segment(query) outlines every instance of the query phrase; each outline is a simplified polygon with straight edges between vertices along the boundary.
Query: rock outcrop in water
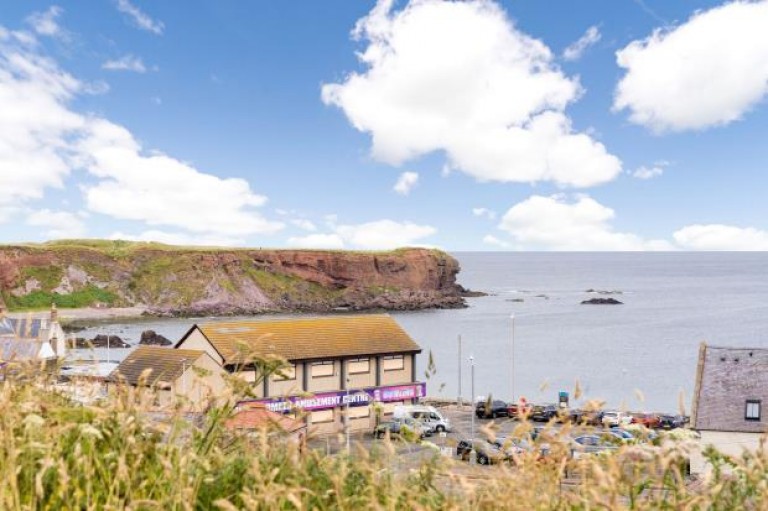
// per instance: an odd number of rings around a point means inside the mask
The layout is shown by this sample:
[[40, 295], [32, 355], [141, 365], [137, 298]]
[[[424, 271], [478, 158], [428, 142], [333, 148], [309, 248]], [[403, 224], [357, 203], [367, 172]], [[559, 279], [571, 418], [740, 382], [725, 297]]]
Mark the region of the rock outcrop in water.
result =
[[616, 305], [624, 303], [613, 298], [594, 298], [582, 301], [581, 304], [596, 305]]
[[73, 348], [78, 349], [103, 348], [109, 347], [111, 349], [128, 348], [131, 346], [116, 335], [97, 334], [93, 339], [75, 338], [75, 340]]
[[147, 330], [142, 332], [139, 344], [143, 345], [162, 346], [169, 346], [174, 343], [162, 335], [158, 334], [153, 330]]
[[276, 311], [393, 310], [464, 307], [462, 288], [456, 284], [459, 263], [447, 254], [436, 250], [413, 248], [384, 252], [353, 252], [318, 250], [284, 250], [185, 248], [152, 243], [90, 240], [0, 247], [0, 290], [9, 309], [46, 308], [54, 301], [62, 308], [135, 306], [144, 307], [149, 314], [164, 316], [247, 314]]

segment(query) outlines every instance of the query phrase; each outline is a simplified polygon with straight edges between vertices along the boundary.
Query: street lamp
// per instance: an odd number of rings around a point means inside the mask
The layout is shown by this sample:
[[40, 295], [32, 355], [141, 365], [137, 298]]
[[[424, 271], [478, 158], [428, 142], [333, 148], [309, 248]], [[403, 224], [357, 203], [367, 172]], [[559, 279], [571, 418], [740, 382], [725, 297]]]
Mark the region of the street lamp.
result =
[[350, 379], [346, 377], [346, 395], [347, 399], [346, 408], [346, 419], [345, 423], [346, 427], [346, 447], [348, 456], [350, 452], [350, 401], [349, 397], [350, 395], [349, 390]]
[[458, 395], [457, 404], [459, 409], [463, 409], [462, 388], [462, 340], [461, 335], [458, 335]]
[[[471, 445], [470, 458], [470, 463], [474, 463], [476, 458], [475, 447], [475, 411], [476, 410], [472, 409], [471, 418], [471, 430], [470, 441]], [[475, 384], [474, 357], [471, 355], [469, 359], [471, 371], [471, 395], [472, 405], [474, 408], [475, 400]]]
[[515, 315], [511, 313], [510, 317], [511, 321], [511, 399], [513, 404], [516, 403], [515, 398]]

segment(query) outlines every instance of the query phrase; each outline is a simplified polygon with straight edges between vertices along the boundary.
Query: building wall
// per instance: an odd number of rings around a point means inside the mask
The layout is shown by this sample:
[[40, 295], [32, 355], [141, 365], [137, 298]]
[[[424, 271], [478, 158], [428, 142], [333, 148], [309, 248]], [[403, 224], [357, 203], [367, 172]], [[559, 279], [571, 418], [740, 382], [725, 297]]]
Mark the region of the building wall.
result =
[[188, 349], [206, 351], [219, 365], [223, 364], [223, 359], [207, 339], [198, 328], [195, 328], [189, 335], [177, 348], [182, 349]]
[[307, 363], [308, 377], [308, 387], [307, 391], [312, 393], [339, 390], [342, 388], [341, 381], [341, 361], [337, 359], [333, 361], [333, 374], [330, 376], [319, 377], [313, 376], [313, 364], [309, 362]]
[[399, 370], [387, 370], [385, 369], [387, 362], [383, 356], [379, 358], [380, 376], [381, 386], [411, 383], [413, 374], [412, 372], [414, 355], [406, 354], [403, 357], [403, 369]]
[[350, 388], [359, 388], [372, 387], [376, 385], [376, 357], [368, 357], [368, 372], [352, 374], [352, 370], [359, 369], [362, 364], [348, 359], [343, 361], [345, 368], [344, 373], [349, 381], [348, 386]]
[[294, 379], [280, 379], [277, 375], [273, 374], [269, 376], [268, 388], [269, 396], [283, 396], [302, 393], [303, 380], [304, 376], [302, 363], [297, 363], [296, 366]]
[[757, 433], [721, 432], [707, 431], [700, 431], [701, 436], [698, 447], [691, 454], [691, 472], [694, 474], [704, 474], [711, 470], [712, 466], [705, 462], [703, 455], [704, 450], [711, 445], [724, 454], [731, 456], [740, 456], [744, 450], [755, 451], [760, 447], [759, 442], [763, 434]]
[[187, 399], [191, 408], [198, 411], [204, 409], [210, 399], [215, 399], [220, 397], [225, 393], [226, 383], [223, 378], [224, 370], [213, 358], [206, 354], [197, 359], [172, 385], [172, 396]]

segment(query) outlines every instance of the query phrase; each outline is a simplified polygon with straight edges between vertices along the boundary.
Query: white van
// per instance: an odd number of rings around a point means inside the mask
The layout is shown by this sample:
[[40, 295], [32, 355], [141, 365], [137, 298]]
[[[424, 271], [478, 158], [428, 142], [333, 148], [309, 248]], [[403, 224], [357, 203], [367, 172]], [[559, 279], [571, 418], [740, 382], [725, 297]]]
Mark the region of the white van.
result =
[[394, 418], [398, 419], [408, 417], [418, 420], [429, 426], [435, 432], [451, 432], [451, 427], [450, 420], [443, 415], [435, 408], [431, 406], [415, 405], [405, 405], [394, 407]]

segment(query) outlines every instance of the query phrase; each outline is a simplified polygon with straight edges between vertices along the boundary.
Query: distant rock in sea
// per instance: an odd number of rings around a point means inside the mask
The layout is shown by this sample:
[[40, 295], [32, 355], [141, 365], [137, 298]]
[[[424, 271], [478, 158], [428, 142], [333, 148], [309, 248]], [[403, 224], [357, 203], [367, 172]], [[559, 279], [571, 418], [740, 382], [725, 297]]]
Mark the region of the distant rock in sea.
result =
[[174, 343], [162, 335], [158, 334], [153, 330], [146, 330], [142, 332], [139, 344], [143, 345], [164, 346], [168, 346]]
[[624, 303], [613, 298], [594, 298], [582, 301], [581, 304], [596, 305], [612, 305], [622, 304]]
[[74, 348], [77, 349], [102, 348], [128, 348], [131, 346], [116, 335], [110, 335], [100, 334], [91, 339], [87, 339], [79, 337], [75, 339]]

